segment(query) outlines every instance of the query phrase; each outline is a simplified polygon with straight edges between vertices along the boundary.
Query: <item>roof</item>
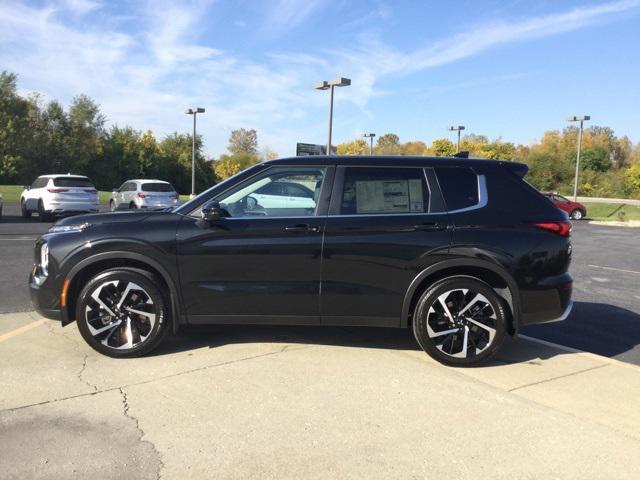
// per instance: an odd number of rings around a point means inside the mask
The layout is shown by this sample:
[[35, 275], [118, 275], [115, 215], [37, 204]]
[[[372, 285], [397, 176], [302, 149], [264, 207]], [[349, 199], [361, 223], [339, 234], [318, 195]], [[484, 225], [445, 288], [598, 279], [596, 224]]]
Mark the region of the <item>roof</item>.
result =
[[84, 178], [88, 178], [87, 176], [83, 175], [67, 173], [68, 174], [55, 174], [39, 175], [38, 178], [50, 178], [69, 177]]
[[330, 165], [334, 164], [345, 165], [365, 165], [396, 166], [400, 164], [407, 166], [443, 166], [447, 165], [464, 166], [485, 166], [505, 164], [510, 165], [523, 165], [516, 162], [509, 162], [485, 159], [468, 159], [456, 157], [401, 156], [376, 156], [336, 155], [331, 156], [305, 156], [284, 158], [263, 162], [268, 165]]
[[133, 179], [129, 180], [126, 180], [131, 182], [150, 183], [150, 182], [157, 183], [165, 183], [169, 184], [170, 182], [165, 181], [157, 179]]

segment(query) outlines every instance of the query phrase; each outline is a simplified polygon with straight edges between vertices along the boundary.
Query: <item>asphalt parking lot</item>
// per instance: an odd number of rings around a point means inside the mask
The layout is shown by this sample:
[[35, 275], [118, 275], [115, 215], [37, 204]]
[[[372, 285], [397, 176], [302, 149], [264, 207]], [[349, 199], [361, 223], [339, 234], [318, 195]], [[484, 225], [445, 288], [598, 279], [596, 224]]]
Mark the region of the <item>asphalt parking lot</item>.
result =
[[[574, 293], [575, 307], [570, 317], [565, 322], [528, 327], [523, 330], [523, 334], [559, 344], [640, 365], [640, 250], [640, 229], [594, 225], [584, 222], [574, 222], [573, 241], [574, 250], [571, 271], [574, 277]], [[49, 228], [50, 223], [40, 223], [35, 215], [31, 220], [21, 219], [17, 205], [5, 205], [3, 221], [0, 226], [0, 313], [30, 311], [31, 307], [25, 280], [32, 264], [32, 245], [35, 239]]]
[[640, 380], [638, 357], [640, 298], [637, 293], [637, 230], [578, 224], [574, 236], [577, 309], [567, 322], [528, 329], [527, 334], [604, 353], [621, 361], [521, 337], [508, 340], [496, 358], [481, 368], [457, 369], [441, 366], [422, 352], [407, 331], [369, 328], [203, 326], [178, 333], [147, 357], [117, 361], [90, 350], [74, 327], [64, 328], [31, 312], [25, 283], [34, 239], [50, 225], [21, 219], [10, 205], [0, 229], [0, 301], [3, 311], [0, 320], [0, 478], [108, 479], [207, 478], [419, 478], [464, 479], [491, 478], [640, 479], [640, 412], [637, 408]]

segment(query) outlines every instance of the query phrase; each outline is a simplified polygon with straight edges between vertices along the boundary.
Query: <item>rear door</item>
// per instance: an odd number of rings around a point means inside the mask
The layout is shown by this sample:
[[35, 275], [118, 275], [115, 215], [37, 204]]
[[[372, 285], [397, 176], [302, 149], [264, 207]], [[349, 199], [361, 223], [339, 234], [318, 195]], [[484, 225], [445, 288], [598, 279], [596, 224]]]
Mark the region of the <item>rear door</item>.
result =
[[404, 297], [410, 283], [421, 270], [447, 254], [451, 240], [449, 222], [435, 177], [431, 168], [411, 167], [338, 166], [325, 233], [323, 254], [321, 312], [323, 324], [399, 326]]

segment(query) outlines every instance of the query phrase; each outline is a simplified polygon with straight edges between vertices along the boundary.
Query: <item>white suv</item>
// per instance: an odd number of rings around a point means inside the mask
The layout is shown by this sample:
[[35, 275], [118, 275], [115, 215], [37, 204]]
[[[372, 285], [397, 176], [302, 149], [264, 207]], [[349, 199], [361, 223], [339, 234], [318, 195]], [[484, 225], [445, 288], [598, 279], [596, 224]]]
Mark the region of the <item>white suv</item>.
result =
[[41, 221], [50, 221], [54, 215], [73, 213], [79, 213], [98, 212], [99, 206], [98, 193], [92, 182], [85, 176], [66, 174], [68, 175], [44, 175], [37, 178], [30, 186], [26, 186], [21, 195], [21, 209], [23, 218], [29, 218], [33, 212], [37, 212]]
[[178, 194], [170, 183], [164, 181], [152, 179], [138, 179], [124, 182], [119, 189], [113, 191], [109, 203], [111, 211], [124, 208], [153, 209], [160, 209], [174, 206], [178, 204]]

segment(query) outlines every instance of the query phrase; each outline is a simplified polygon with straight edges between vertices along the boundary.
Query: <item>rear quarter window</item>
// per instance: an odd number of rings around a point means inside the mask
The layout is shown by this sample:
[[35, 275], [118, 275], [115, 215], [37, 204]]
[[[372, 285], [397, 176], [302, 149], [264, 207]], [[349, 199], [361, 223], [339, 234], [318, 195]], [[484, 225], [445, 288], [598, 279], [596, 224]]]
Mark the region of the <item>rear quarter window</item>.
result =
[[471, 168], [465, 167], [439, 167], [435, 169], [439, 184], [448, 210], [451, 211], [458, 210], [475, 206], [479, 204], [478, 176]]
[[488, 168], [485, 174], [487, 181], [489, 208], [494, 211], [501, 212], [555, 212], [556, 208], [550, 200], [520, 177], [508, 171], [505, 167]]

